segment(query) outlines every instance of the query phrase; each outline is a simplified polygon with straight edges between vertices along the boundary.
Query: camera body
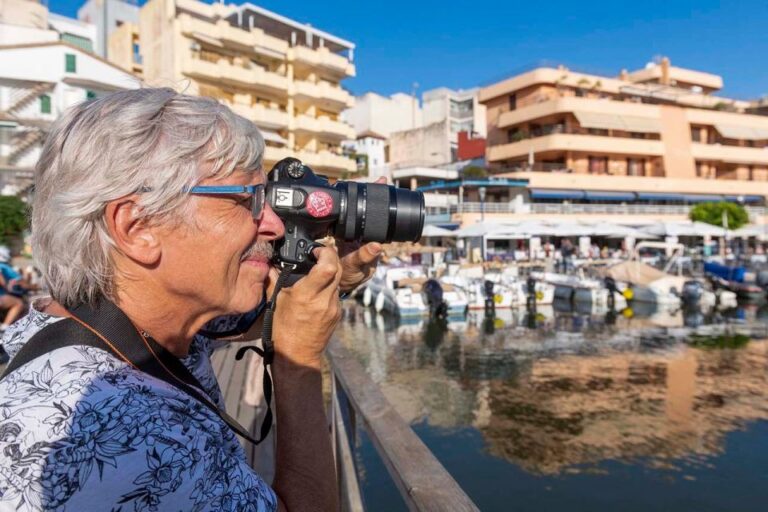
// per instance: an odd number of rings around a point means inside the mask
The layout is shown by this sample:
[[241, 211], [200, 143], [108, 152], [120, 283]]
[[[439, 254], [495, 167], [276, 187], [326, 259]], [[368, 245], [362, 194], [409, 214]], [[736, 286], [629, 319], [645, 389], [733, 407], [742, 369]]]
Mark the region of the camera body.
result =
[[279, 264], [293, 266], [292, 273], [302, 275], [308, 273], [315, 262], [311, 252], [315, 247], [323, 246], [314, 241], [330, 234], [340, 240], [366, 242], [416, 241], [420, 238], [423, 227], [425, 212], [423, 194], [382, 184], [339, 181], [331, 185], [327, 177], [316, 174], [299, 160], [294, 158], [285, 158], [276, 164], [269, 173], [266, 191], [266, 200], [285, 225], [285, 237], [275, 243], [276, 255]]

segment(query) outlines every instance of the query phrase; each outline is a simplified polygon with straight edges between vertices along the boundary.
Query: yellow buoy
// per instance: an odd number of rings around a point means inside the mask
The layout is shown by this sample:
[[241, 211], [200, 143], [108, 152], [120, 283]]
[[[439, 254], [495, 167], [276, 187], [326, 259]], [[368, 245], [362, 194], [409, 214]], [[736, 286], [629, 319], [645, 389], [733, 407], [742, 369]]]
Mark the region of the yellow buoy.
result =
[[503, 296], [499, 294], [495, 294], [494, 297], [494, 302], [497, 304], [501, 304], [503, 300]]
[[623, 310], [622, 311], [622, 315], [626, 318], [632, 318], [634, 314], [632, 308], [631, 308], [628, 307]]
[[633, 300], [632, 299], [634, 295], [633, 290], [630, 288], [626, 288], [622, 293], [625, 299], [629, 300]]
[[538, 290], [535, 293], [535, 297], [537, 301], [539, 301], [543, 300], [544, 296], [544, 294], [542, 291]]

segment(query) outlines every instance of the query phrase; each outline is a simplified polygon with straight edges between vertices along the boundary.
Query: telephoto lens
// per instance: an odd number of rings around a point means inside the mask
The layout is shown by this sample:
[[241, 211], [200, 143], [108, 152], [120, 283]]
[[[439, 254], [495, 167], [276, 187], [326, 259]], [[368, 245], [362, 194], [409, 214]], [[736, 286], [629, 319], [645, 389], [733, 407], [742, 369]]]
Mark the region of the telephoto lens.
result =
[[318, 245], [317, 240], [330, 234], [345, 241], [377, 242], [416, 241], [421, 237], [425, 216], [424, 195], [420, 192], [406, 190], [382, 184], [361, 183], [350, 181], [339, 181], [332, 185], [326, 177], [316, 174], [299, 160], [294, 158], [285, 158], [276, 164], [268, 176], [265, 199], [285, 224], [285, 236], [275, 242], [277, 260], [282, 264], [294, 265], [296, 274], [307, 273], [312, 265], [312, 249]]
[[334, 185], [340, 193], [343, 202], [334, 233], [336, 237], [347, 241], [378, 242], [407, 241], [417, 241], [421, 236], [425, 218], [425, 207], [423, 193], [381, 184], [340, 181]]

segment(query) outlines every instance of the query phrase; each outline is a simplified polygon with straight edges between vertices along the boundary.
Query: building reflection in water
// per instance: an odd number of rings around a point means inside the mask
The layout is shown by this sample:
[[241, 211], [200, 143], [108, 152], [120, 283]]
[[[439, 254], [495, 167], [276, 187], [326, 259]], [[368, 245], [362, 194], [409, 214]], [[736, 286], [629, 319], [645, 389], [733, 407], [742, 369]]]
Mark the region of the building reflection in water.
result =
[[496, 319], [492, 330], [482, 317], [440, 326], [419, 321], [406, 325], [352, 306], [338, 335], [350, 348], [356, 351], [374, 379], [406, 421], [447, 428], [472, 426], [482, 433], [487, 451], [535, 474], [558, 474], [563, 472], [600, 471], [600, 462], [612, 460], [665, 468], [702, 464], [724, 450], [724, 436], [754, 420], [768, 419], [768, 344], [765, 324], [713, 325], [691, 328], [650, 325], [641, 319], [614, 318], [612, 324], [586, 317], [545, 316], [536, 330], [527, 329], [523, 318]]

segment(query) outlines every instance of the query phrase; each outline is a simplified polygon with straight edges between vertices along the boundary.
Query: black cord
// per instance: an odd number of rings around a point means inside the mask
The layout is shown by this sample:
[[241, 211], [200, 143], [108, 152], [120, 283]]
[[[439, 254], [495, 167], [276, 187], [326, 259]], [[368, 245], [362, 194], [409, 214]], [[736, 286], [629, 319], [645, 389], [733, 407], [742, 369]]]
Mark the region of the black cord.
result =
[[259, 440], [254, 442], [256, 444], [262, 442], [268, 434], [271, 428], [273, 420], [273, 415], [271, 405], [272, 401], [273, 385], [272, 379], [268, 367], [274, 362], [274, 344], [272, 338], [272, 328], [277, 296], [286, 283], [295, 267], [285, 266], [282, 270], [279, 276], [274, 290], [270, 299], [266, 304], [265, 311], [262, 335], [262, 341], [263, 349], [252, 345], [241, 347], [236, 354], [236, 360], [241, 360], [249, 350], [252, 350], [262, 357], [264, 366], [264, 372], [263, 383], [264, 395], [267, 406], [267, 410], [261, 426]]

